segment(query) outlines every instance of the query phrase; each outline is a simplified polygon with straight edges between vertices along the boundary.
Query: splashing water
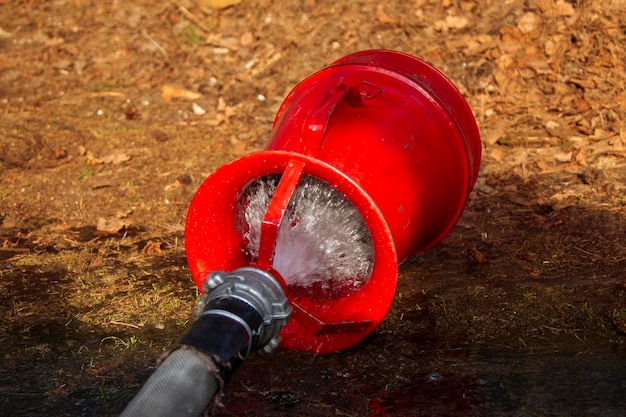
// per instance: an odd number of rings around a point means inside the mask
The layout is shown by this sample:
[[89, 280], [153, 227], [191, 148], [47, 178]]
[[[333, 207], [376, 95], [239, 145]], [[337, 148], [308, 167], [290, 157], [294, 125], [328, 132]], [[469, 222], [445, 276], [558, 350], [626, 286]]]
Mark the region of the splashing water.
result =
[[[304, 174], [292, 195], [279, 229], [274, 252], [273, 267], [285, 280], [292, 294], [314, 299], [328, 299], [349, 295], [363, 286], [370, 276], [374, 257], [371, 236], [359, 212], [344, 195], [325, 182]], [[280, 178], [277, 174], [257, 178], [245, 188], [239, 201], [237, 226], [242, 236], [241, 253], [251, 264], [257, 260], [260, 241], [261, 224]]]

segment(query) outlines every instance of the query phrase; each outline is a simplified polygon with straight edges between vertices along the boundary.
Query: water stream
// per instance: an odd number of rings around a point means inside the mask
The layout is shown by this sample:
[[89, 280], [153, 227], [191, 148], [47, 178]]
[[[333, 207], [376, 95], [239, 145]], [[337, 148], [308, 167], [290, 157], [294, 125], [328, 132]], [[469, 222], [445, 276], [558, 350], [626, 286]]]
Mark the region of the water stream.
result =
[[[370, 276], [374, 257], [371, 236], [359, 212], [343, 194], [325, 182], [311, 176], [304, 175], [298, 184], [285, 211], [277, 237], [272, 267], [280, 273], [285, 280], [292, 294], [326, 299], [347, 295], [356, 291], [364, 285]], [[248, 185], [243, 192], [239, 202], [237, 226], [242, 236], [241, 254], [253, 264], [258, 256], [262, 221], [280, 179], [279, 175], [269, 175], [257, 179]]]

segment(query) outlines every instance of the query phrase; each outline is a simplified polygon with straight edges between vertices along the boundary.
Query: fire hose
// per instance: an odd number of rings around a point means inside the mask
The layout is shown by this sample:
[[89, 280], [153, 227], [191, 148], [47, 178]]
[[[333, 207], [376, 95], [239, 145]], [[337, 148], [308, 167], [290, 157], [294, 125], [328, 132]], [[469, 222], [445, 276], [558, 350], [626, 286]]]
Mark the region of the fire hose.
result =
[[270, 273], [254, 268], [241, 268], [230, 273], [213, 272], [204, 283], [205, 295], [197, 307], [197, 318], [174, 350], [170, 351], [156, 371], [124, 410], [122, 417], [161, 416], [197, 417], [205, 410], [211, 400], [221, 389], [237, 366], [255, 350], [269, 353], [278, 346], [280, 340], [279, 331], [291, 315], [291, 307], [280, 284]]

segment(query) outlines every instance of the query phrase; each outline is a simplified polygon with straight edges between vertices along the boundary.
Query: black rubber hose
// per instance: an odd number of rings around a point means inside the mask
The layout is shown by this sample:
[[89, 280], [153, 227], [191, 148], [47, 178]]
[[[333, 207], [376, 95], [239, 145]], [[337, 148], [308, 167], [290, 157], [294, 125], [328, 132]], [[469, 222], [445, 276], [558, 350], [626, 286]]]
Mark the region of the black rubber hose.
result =
[[169, 354], [122, 413], [120, 417], [197, 417], [203, 412], [237, 367], [255, 346], [255, 335], [252, 329], [258, 329], [263, 323], [263, 319], [256, 310], [247, 303], [236, 298], [225, 297], [211, 301], [197, 320], [195, 320], [188, 332], [180, 339], [180, 345]]

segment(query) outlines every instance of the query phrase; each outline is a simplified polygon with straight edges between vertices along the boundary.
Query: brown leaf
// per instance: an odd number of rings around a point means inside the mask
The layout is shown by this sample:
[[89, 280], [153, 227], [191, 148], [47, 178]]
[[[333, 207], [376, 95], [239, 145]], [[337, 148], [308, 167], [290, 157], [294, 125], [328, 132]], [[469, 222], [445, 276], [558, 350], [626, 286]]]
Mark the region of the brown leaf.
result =
[[149, 240], [146, 244], [142, 251], [143, 255], [158, 255], [162, 254], [161, 244], [160, 242], [156, 242]]
[[536, 14], [531, 12], [527, 12], [521, 16], [518, 22], [517, 27], [523, 34], [535, 37], [539, 35], [542, 24], [541, 18]]
[[579, 87], [586, 89], [592, 89], [596, 88], [596, 83], [594, 80], [590, 79], [570, 78], [567, 81]]
[[99, 235], [103, 235], [116, 234], [120, 233], [130, 226], [130, 221], [116, 217], [107, 219], [102, 217], [101, 216], [98, 220], [95, 234]]
[[133, 106], [130, 106], [125, 109], [125, 116], [127, 120], [140, 120], [142, 116], [141, 115], [141, 114], [137, 108]]
[[131, 156], [122, 151], [116, 151], [101, 158], [100, 159], [100, 163], [117, 165], [127, 161], [131, 159]]
[[466, 243], [466, 252], [470, 260], [475, 263], [479, 263], [480, 264], [485, 262], [487, 257], [486, 258], [486, 254], [481, 251], [474, 245], [470, 243]]
[[240, 38], [240, 42], [241, 46], [250, 46], [254, 41], [254, 35], [250, 31], [243, 33]]
[[161, 97], [166, 100], [169, 100], [173, 98], [181, 98], [193, 100], [196, 100], [202, 97], [202, 94], [188, 90], [170, 84], [166, 84], [162, 86], [162, 92]]
[[575, 162], [584, 167], [588, 166], [585, 154], [584, 148], [580, 147], [582, 148], [577, 149], [572, 152], [572, 161]]
[[198, 5], [201, 7], [209, 6], [215, 8], [222, 9], [241, 3], [242, 0], [197, 0]]
[[116, 165], [121, 163], [126, 162], [131, 159], [131, 156], [120, 150], [117, 150], [112, 153], [100, 158], [96, 157], [94, 153], [90, 151], [86, 151], [86, 162], [89, 164], [112, 164]]
[[384, 4], [382, 3], [380, 4], [379, 4], [376, 10], [376, 16], [378, 20], [381, 24], [391, 24], [395, 23], [394, 19], [391, 18], [384, 10]]

